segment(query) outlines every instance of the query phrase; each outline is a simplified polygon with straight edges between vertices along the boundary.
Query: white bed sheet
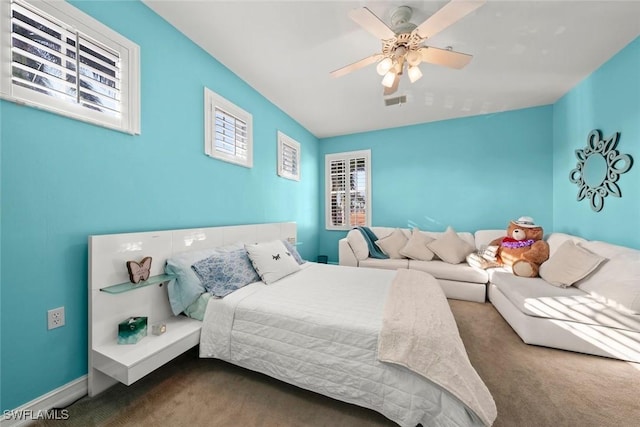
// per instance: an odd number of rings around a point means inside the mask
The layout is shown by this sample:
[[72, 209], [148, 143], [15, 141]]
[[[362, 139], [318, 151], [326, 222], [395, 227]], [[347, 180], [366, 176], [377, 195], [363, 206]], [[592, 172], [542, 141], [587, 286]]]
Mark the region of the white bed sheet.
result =
[[375, 410], [402, 426], [413, 427], [420, 423], [424, 426], [468, 426], [483, 425], [478, 417], [456, 398], [433, 383], [401, 366], [379, 362], [377, 358], [377, 343], [386, 296], [396, 271], [306, 263], [300, 271], [268, 286], [260, 282], [249, 285], [221, 299], [210, 299], [204, 319], [201, 336], [200, 356], [218, 358], [246, 368], [260, 372], [294, 385], [340, 400]]

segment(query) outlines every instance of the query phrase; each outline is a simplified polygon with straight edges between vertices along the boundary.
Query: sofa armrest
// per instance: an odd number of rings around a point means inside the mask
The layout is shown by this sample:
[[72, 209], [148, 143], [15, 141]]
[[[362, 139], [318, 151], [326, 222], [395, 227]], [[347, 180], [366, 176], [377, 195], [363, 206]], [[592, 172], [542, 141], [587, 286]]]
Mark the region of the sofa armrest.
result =
[[351, 247], [346, 238], [344, 238], [339, 240], [339, 265], [350, 266], [358, 267], [358, 261]]

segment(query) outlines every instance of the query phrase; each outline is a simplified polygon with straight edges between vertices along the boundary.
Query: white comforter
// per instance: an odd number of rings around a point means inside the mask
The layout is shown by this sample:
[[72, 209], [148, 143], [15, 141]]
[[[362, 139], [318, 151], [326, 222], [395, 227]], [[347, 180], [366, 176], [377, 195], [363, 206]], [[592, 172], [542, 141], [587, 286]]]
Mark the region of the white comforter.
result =
[[211, 299], [207, 307], [201, 335], [200, 356], [219, 358], [312, 391], [340, 400], [376, 410], [402, 426], [413, 427], [420, 423], [424, 426], [466, 426], [483, 425], [479, 418], [460, 401], [433, 383], [401, 366], [380, 362], [377, 358], [377, 344], [387, 292], [396, 273], [392, 271], [306, 263], [300, 271], [268, 286], [260, 282], [249, 285], [221, 299]]

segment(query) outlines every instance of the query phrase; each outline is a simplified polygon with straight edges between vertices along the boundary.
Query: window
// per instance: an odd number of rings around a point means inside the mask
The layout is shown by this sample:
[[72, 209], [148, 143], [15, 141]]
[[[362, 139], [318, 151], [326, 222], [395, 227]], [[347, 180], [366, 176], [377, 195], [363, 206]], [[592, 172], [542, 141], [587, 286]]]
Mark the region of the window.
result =
[[326, 196], [326, 228], [332, 230], [347, 230], [357, 226], [369, 226], [371, 222], [371, 207], [370, 150], [363, 151], [329, 154], [325, 158], [325, 172], [326, 182], [325, 186]]
[[299, 181], [300, 179], [300, 144], [281, 132], [278, 132], [277, 143], [278, 141], [278, 175], [284, 178]]
[[205, 154], [211, 157], [233, 163], [250, 168], [253, 166], [252, 157], [252, 115], [205, 87]]
[[0, 67], [0, 96], [7, 100], [47, 110], [55, 113], [133, 134], [140, 134], [139, 67], [139, 47], [66, 2], [44, 0], [36, 1], [15, 0], [0, 2], [0, 43], [11, 48], [3, 49]]

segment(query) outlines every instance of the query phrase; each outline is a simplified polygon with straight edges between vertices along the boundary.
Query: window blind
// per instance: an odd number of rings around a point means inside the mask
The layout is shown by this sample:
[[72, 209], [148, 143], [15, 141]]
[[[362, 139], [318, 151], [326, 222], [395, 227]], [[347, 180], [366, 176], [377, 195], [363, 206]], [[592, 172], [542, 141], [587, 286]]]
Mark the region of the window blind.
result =
[[338, 227], [348, 225], [346, 218], [346, 203], [347, 169], [347, 160], [332, 160], [330, 163], [330, 181], [331, 185], [330, 196], [330, 222], [331, 226]]
[[337, 228], [349, 228], [368, 225], [369, 211], [369, 205], [368, 158], [363, 156], [330, 160], [328, 167], [329, 171], [329, 213], [328, 218], [330, 227]]
[[12, 84], [108, 115], [119, 117], [122, 111], [121, 100], [121, 82], [120, 59], [118, 53], [94, 41], [72, 28], [51, 19], [36, 9], [28, 8], [14, 2], [11, 7]]
[[295, 147], [283, 141], [282, 144], [282, 156], [281, 160], [282, 164], [282, 172], [288, 174], [292, 176], [298, 176], [299, 172], [299, 167], [298, 163], [299, 155], [297, 147]]
[[248, 136], [247, 123], [239, 118], [231, 114], [216, 106], [215, 109], [215, 149], [219, 152], [245, 160], [247, 159], [248, 141]]

